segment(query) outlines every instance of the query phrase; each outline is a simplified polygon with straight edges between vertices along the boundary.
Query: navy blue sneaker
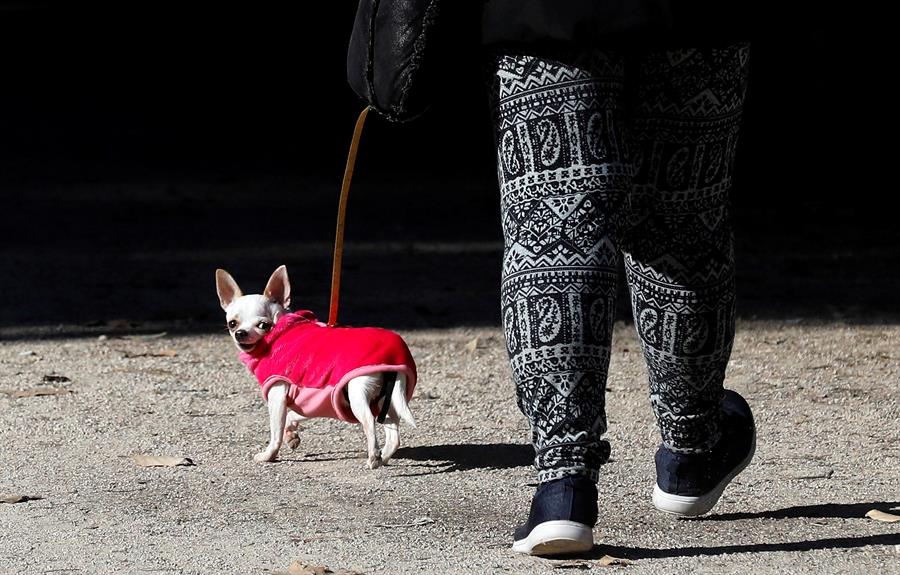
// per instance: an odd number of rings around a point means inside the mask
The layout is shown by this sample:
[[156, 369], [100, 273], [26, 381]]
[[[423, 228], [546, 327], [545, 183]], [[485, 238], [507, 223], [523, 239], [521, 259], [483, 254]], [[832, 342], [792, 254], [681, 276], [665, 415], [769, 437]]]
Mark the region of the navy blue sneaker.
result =
[[721, 438], [709, 452], [701, 454], [677, 454], [660, 445], [655, 457], [657, 480], [652, 499], [654, 506], [661, 511], [683, 516], [698, 516], [706, 513], [714, 507], [727, 486], [751, 461], [756, 448], [756, 432], [751, 410], [742, 396], [732, 390], [725, 390], [722, 406]]
[[597, 505], [598, 495], [595, 483], [591, 479], [581, 476], [568, 476], [541, 484], [537, 489], [532, 501], [528, 521], [516, 529], [514, 537], [513, 552], [535, 555], [557, 555], [586, 552], [593, 548], [593, 536], [592, 529], [597, 519]]

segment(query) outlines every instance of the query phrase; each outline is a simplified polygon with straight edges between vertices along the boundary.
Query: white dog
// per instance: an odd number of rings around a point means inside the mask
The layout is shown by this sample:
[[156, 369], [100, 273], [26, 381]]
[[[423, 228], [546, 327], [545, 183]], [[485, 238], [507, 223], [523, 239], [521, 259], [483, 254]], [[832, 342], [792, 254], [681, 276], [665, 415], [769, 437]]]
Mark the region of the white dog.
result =
[[[416, 368], [408, 348], [398, 334], [378, 328], [331, 327], [319, 322], [310, 311], [289, 312], [290, 286], [285, 266], [280, 266], [271, 276], [262, 295], [244, 295], [232, 276], [222, 269], [216, 270], [216, 288], [231, 336], [240, 351], [240, 359], [258, 379], [268, 406], [270, 425], [270, 441], [265, 450], [254, 456], [257, 462], [274, 461], [283, 441], [295, 449], [299, 442], [296, 431], [300, 420], [313, 417], [329, 417], [361, 423], [366, 437], [369, 468], [374, 469], [387, 462], [399, 446], [399, 420], [415, 426], [408, 404], [416, 382]], [[384, 448], [379, 451], [375, 428], [376, 415], [385, 428]]]

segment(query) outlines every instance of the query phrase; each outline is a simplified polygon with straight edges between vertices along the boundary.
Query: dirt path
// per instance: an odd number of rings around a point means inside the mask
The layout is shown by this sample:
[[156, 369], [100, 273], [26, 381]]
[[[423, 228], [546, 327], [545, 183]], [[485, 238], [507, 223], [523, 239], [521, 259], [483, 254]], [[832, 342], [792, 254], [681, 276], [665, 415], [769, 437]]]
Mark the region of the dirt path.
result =
[[[39, 496], [39, 500], [0, 505], [0, 574], [211, 573], [265, 574], [285, 570], [294, 559], [372, 574], [547, 573], [563, 568], [603, 571], [598, 560], [606, 554], [631, 560], [627, 573], [900, 572], [900, 523], [880, 523], [863, 517], [872, 507], [887, 511], [900, 505], [900, 327], [820, 325], [798, 321], [789, 323], [741, 322], [728, 385], [746, 394], [756, 411], [761, 442], [755, 461], [727, 492], [713, 516], [699, 520], [675, 520], [651, 510], [652, 456], [657, 441], [646, 393], [641, 357], [630, 325], [617, 324], [608, 396], [612, 460], [602, 471], [598, 544], [592, 557], [566, 562], [516, 556], [508, 550], [512, 528], [525, 514], [533, 488], [527, 428], [514, 403], [500, 331], [493, 328], [405, 331], [420, 367], [420, 381], [412, 407], [420, 426], [402, 431], [403, 448], [389, 466], [374, 472], [364, 469], [362, 433], [350, 425], [316, 420], [304, 426], [298, 451], [283, 451], [280, 463], [260, 465], [250, 459], [267, 441], [265, 407], [224, 335], [99, 336], [51, 339], [20, 339], [0, 344], [0, 493]], [[194, 467], [140, 468], [128, 456], [137, 453], [191, 457]], [[44, 387], [72, 392], [57, 395], [18, 398], [11, 393]]]

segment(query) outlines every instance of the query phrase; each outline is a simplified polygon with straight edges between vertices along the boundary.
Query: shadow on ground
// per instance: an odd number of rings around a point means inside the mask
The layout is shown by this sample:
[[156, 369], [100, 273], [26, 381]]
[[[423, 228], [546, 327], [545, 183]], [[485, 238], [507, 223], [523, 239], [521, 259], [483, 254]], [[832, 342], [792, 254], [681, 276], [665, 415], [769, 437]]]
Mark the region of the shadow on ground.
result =
[[535, 450], [530, 445], [502, 443], [504, 444], [455, 444], [400, 448], [394, 458], [421, 462], [421, 466], [432, 469], [429, 473], [445, 473], [477, 469], [503, 469], [527, 466], [532, 464]]
[[[219, 330], [222, 318], [214, 290], [214, 269], [228, 268], [248, 293], [258, 293], [277, 264], [287, 264], [293, 283], [294, 306], [326, 314], [331, 270], [331, 257], [338, 176], [333, 177], [203, 178], [173, 182], [132, 182], [68, 185], [26, 185], [7, 194], [16, 207], [15, 216], [7, 220], [0, 260], [3, 294], [0, 300], [0, 329], [5, 337], [70, 335], [165, 329], [173, 333]], [[340, 320], [353, 325], [375, 324], [400, 329], [499, 324], [499, 282], [502, 252], [497, 191], [485, 174], [473, 174], [439, 182], [431, 174], [358, 175], [349, 210]], [[888, 224], [889, 214], [812, 202], [785, 203], [768, 209], [736, 193], [738, 313], [744, 318], [880, 323], [900, 321], [900, 230]], [[621, 286], [619, 318], [629, 319], [625, 287]]]
[[[598, 559], [606, 555], [631, 560], [673, 558], [726, 555], [740, 553], [783, 552], [802, 552], [816, 550], [856, 548], [873, 545], [893, 545], [900, 544], [900, 534], [879, 534], [875, 535], [852, 536], [798, 541], [763, 543], [748, 543], [737, 545], [697, 546], [670, 548], [655, 548], [603, 545], [596, 545], [587, 557]], [[872, 502], [868, 503], [830, 503], [799, 506], [749, 513], [733, 513], [715, 514], [698, 518], [685, 519], [692, 522], [715, 521], [733, 521], [753, 519], [781, 519], [804, 518], [837, 519], [860, 519], [865, 517], [866, 512], [873, 509], [887, 510], [899, 506], [900, 502]]]
[[893, 509], [900, 506], [900, 502], [892, 502], [850, 503], [843, 504], [831, 503], [803, 506], [794, 506], [776, 510], [748, 513], [734, 513], [716, 514], [696, 519], [702, 521], [728, 521], [763, 518], [772, 519], [801, 518], [840, 518], [847, 519], [864, 517], [867, 512], [874, 509], [883, 510]]
[[873, 545], [891, 545], [900, 544], [900, 534], [883, 534], [853, 537], [844, 537], [780, 543], [753, 543], [737, 545], [683, 547], [679, 548], [663, 548], [659, 549], [639, 547], [611, 546], [596, 546], [590, 557], [599, 559], [606, 555], [632, 560], [726, 555], [740, 553], [783, 552], [800, 552], [816, 550], [857, 548]]
[[[399, 448], [391, 460], [405, 460], [412, 463], [408, 467], [425, 469], [421, 472], [404, 473], [403, 476], [415, 476], [473, 470], [505, 469], [532, 465], [534, 450], [530, 445], [502, 443], [503, 444], [454, 444]], [[328, 462], [358, 459], [365, 460], [365, 451], [361, 450], [341, 450], [304, 453], [300, 452], [286, 453], [277, 459], [283, 462]]]

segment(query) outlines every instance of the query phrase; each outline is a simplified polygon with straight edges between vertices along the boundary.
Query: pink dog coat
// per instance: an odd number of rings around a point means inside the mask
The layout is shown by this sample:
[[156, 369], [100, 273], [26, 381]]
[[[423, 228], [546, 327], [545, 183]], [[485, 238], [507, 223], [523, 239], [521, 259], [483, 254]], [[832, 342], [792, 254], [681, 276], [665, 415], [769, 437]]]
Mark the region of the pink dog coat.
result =
[[289, 383], [288, 407], [304, 417], [330, 417], [354, 423], [358, 422], [351, 410], [345, 392], [346, 385], [352, 378], [377, 372], [392, 371], [406, 374], [406, 399], [411, 399], [416, 381], [416, 367], [408, 347], [399, 335], [385, 329], [373, 328], [329, 327], [318, 321], [312, 312], [306, 310], [283, 315], [271, 331], [249, 352], [241, 352], [240, 359], [257, 378], [261, 387], [263, 398], [267, 400], [268, 390], [277, 382]]

